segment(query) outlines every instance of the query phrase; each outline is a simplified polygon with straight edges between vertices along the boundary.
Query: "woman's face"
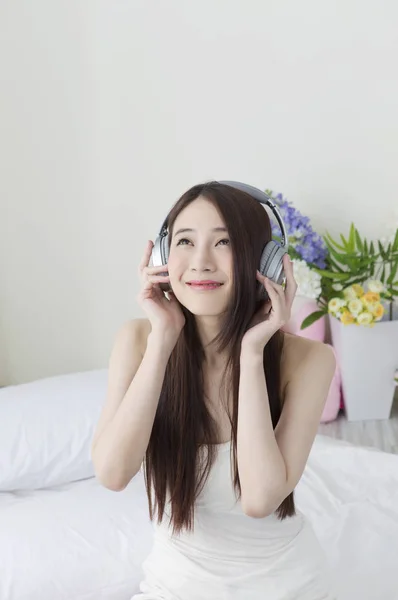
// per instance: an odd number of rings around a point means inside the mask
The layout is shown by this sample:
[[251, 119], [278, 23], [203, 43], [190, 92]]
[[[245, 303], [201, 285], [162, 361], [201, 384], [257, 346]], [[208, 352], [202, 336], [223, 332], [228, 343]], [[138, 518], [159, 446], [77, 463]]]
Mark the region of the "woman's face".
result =
[[171, 286], [176, 297], [189, 311], [198, 316], [215, 316], [225, 312], [232, 289], [232, 255], [228, 233], [222, 218], [213, 204], [204, 197], [199, 197], [180, 212], [174, 223], [168, 263]]

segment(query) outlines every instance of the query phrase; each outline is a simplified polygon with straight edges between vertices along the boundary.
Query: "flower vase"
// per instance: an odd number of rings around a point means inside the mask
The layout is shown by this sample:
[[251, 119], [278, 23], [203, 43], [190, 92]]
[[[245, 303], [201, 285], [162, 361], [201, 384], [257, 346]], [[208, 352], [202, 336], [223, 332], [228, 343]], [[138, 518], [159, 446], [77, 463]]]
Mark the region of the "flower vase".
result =
[[375, 420], [389, 419], [391, 411], [395, 389], [394, 375], [398, 366], [398, 321], [379, 321], [372, 327], [352, 324], [344, 325], [336, 318], [330, 315], [330, 323], [331, 335], [341, 373], [344, 407], [348, 421]]

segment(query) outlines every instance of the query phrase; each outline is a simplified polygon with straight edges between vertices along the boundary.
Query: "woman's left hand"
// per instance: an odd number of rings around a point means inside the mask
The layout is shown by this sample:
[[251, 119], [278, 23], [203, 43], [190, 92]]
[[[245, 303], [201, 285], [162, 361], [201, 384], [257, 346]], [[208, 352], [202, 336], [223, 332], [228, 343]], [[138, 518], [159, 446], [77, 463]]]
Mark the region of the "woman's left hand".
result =
[[297, 284], [294, 278], [293, 271], [293, 265], [288, 254], [283, 257], [283, 263], [286, 280], [285, 290], [281, 285], [275, 283], [263, 276], [257, 271], [256, 279], [263, 284], [268, 294], [269, 298], [254, 316], [249, 328], [242, 338], [242, 347], [262, 353], [265, 346], [275, 332], [282, 328], [290, 320], [293, 301], [297, 290]]

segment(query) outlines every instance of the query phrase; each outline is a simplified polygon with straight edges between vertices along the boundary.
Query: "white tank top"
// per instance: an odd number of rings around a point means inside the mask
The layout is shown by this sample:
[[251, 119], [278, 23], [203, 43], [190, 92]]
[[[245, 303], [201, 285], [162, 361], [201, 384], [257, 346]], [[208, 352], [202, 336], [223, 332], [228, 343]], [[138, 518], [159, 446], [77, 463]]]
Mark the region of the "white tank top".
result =
[[173, 536], [168, 524], [168, 512], [160, 525], [154, 524], [154, 544], [151, 552], [143, 564], [145, 578], [140, 585], [141, 593], [133, 596], [133, 600], [335, 600], [326, 558], [310, 524], [301, 512], [297, 511], [297, 515], [280, 521], [275, 514], [261, 519], [248, 517], [244, 512], [234, 490], [230, 442], [217, 445], [217, 457], [204, 487], [195, 503], [194, 531]]

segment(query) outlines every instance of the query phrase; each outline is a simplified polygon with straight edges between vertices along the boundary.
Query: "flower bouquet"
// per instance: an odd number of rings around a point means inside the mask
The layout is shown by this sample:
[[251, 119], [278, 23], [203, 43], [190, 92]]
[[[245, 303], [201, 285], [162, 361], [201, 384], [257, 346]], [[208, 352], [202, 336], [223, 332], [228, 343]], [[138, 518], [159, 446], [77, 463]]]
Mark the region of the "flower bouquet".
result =
[[389, 321], [394, 320], [396, 307], [395, 299], [398, 295], [398, 228], [390, 240], [384, 243], [380, 240], [370, 242], [366, 239], [362, 239], [354, 224], [351, 224], [349, 234], [347, 238], [340, 233], [341, 242], [337, 242], [327, 232], [324, 237], [328, 252], [326, 259], [327, 267], [319, 269], [316, 265], [312, 269], [321, 276], [321, 290], [317, 300], [319, 309], [307, 317], [302, 324], [303, 329], [309, 326], [319, 318], [328, 313], [341, 321], [345, 325], [353, 324], [373, 327], [377, 322], [382, 320], [387, 309]]
[[[341, 235], [338, 242], [327, 233], [324, 238], [328, 251], [325, 269], [313, 268], [321, 277], [321, 291], [317, 300], [318, 310], [307, 316], [301, 327], [305, 329], [322, 316], [329, 314], [332, 340], [340, 366], [345, 409], [348, 420], [389, 419], [396, 385], [394, 378], [398, 363], [398, 320], [396, 299], [398, 295], [398, 228], [388, 241], [379, 240], [375, 242], [362, 239], [355, 225], [351, 224], [348, 237]], [[347, 327], [354, 324], [358, 327]]]
[[385, 311], [383, 304], [381, 302], [381, 297], [380, 293], [384, 291], [384, 286], [380, 280], [370, 280], [366, 283], [368, 290], [365, 292], [363, 287], [358, 284], [354, 284], [342, 290], [343, 298], [339, 297], [333, 297], [328, 304], [328, 312], [332, 315], [340, 320], [344, 325], [353, 324], [368, 326], [374, 326], [374, 324], [382, 319]]
[[[295, 323], [296, 333], [313, 337], [305, 333], [310, 331], [329, 316], [333, 344], [341, 376], [345, 410], [348, 420], [388, 419], [391, 411], [398, 369], [398, 313], [396, 299], [398, 295], [398, 228], [392, 231], [390, 237], [373, 242], [361, 237], [356, 227], [351, 224], [348, 236], [341, 235], [337, 241], [328, 233], [320, 237], [312, 228], [308, 217], [304, 216], [281, 195], [266, 190], [279, 209], [286, 226], [289, 242], [289, 254], [293, 261], [295, 278], [298, 286], [296, 299], [305, 299], [306, 315], [298, 310], [299, 324]], [[278, 240], [279, 230], [273, 226], [273, 237]], [[314, 338], [323, 340], [318, 331]], [[346, 326], [352, 324], [358, 325], [353, 328]]]

